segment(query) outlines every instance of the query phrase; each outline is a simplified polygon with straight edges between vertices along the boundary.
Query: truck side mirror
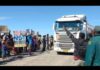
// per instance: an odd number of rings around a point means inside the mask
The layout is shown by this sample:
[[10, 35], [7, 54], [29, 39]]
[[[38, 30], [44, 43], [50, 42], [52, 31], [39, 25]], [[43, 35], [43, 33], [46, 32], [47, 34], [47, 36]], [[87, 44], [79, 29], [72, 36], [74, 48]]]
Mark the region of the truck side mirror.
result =
[[53, 28], [51, 29], [55, 30], [55, 25], [53, 23]]

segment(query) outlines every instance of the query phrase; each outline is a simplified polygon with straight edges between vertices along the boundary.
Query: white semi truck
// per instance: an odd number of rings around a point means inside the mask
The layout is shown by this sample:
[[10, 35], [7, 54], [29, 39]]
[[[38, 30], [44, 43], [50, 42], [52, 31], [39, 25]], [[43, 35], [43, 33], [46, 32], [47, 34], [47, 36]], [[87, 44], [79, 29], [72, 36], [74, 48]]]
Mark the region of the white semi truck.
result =
[[64, 31], [63, 27], [67, 27], [68, 30], [73, 34], [75, 38], [79, 38], [79, 33], [82, 32], [85, 34], [85, 39], [89, 37], [89, 33], [91, 33], [91, 32], [94, 28], [94, 27], [88, 24], [87, 20], [85, 15], [81, 14], [79, 15], [67, 15], [60, 17], [62, 18], [57, 19], [53, 25], [54, 35], [54, 50], [58, 52], [56, 53], [62, 52], [73, 53], [74, 51], [74, 43], [72, 41], [69, 37], [69, 35], [68, 37], [65, 31]]

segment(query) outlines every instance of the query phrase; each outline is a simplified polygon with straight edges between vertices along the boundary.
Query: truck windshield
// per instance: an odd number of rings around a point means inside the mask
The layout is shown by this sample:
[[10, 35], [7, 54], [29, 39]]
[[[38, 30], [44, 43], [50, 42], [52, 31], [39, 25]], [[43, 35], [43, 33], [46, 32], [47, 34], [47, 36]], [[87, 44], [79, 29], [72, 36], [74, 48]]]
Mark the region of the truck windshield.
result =
[[68, 30], [73, 31], [78, 31], [80, 29], [81, 31], [82, 27], [82, 22], [80, 21], [68, 21], [66, 22], [56, 22], [56, 30], [60, 31], [61, 30], [62, 31], [63, 30], [63, 26], [67, 27]]

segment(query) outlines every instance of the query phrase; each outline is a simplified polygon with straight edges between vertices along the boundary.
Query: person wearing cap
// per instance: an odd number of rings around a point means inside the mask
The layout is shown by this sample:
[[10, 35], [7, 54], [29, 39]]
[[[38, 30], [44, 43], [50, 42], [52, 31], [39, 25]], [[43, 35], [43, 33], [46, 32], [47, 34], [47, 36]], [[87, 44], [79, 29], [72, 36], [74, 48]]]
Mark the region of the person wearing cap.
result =
[[95, 27], [94, 32], [93, 31], [94, 35], [90, 40], [88, 43], [88, 45], [86, 49], [86, 53], [84, 66], [100, 66], [100, 55], [99, 57], [100, 53], [100, 27]]

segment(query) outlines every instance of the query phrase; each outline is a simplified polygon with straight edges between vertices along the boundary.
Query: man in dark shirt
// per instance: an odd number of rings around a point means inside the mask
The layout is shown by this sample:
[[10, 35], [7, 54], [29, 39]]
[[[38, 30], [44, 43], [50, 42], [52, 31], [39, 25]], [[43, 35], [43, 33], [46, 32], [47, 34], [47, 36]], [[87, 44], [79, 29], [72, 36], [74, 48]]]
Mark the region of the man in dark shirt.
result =
[[84, 33], [80, 33], [79, 35], [79, 39], [76, 39], [70, 32], [70, 30], [69, 32], [65, 26], [64, 29], [73, 42], [74, 42], [75, 46], [74, 55], [74, 59], [76, 60], [81, 59], [79, 60], [84, 60], [85, 56], [85, 51], [87, 44], [87, 42], [85, 42], [85, 34]]
[[49, 34], [47, 34], [46, 42], [47, 44], [47, 49], [49, 50], [50, 49], [49, 42]]
[[46, 35], [43, 36], [42, 44], [43, 42], [43, 47], [42, 52], [44, 52], [46, 47]]

